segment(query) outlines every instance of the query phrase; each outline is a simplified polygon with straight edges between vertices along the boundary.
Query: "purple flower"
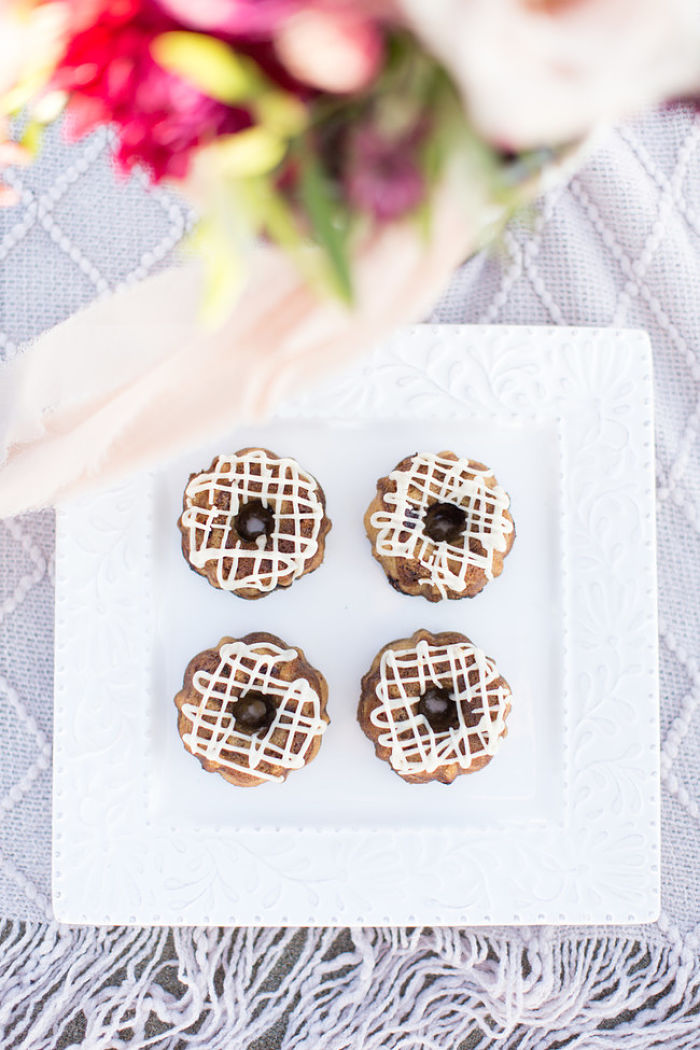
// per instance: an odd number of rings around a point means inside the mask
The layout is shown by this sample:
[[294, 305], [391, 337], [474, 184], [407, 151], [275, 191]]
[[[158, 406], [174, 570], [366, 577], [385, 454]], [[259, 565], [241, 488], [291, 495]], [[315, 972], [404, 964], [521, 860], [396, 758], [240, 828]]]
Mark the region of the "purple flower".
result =
[[426, 191], [425, 180], [418, 163], [416, 136], [412, 134], [397, 140], [384, 137], [373, 127], [364, 127], [352, 135], [345, 181], [347, 193], [351, 204], [358, 209], [369, 213], [380, 222], [396, 220], [417, 207], [424, 198]]

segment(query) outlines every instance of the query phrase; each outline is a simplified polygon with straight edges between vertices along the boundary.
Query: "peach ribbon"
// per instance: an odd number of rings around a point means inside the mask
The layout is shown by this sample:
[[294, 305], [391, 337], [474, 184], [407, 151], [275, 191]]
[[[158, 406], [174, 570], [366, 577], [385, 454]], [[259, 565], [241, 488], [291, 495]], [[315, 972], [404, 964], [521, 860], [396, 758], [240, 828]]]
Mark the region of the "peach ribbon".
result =
[[478, 231], [469, 216], [483, 216], [483, 207], [466, 207], [465, 191], [445, 186], [435, 199], [431, 240], [427, 244], [409, 223], [385, 228], [365, 242], [355, 261], [357, 303], [352, 313], [333, 302], [318, 300], [285, 257], [271, 248], [258, 248], [246, 285], [226, 322], [215, 332], [204, 331], [198, 321], [201, 277], [197, 263], [190, 262], [91, 305], [44, 335], [22, 355], [0, 370], [0, 518], [65, 499], [151, 466], [242, 423], [267, 416], [281, 399], [307, 387], [369, 347], [400, 323], [420, 319], [437, 297], [452, 271], [473, 249]]

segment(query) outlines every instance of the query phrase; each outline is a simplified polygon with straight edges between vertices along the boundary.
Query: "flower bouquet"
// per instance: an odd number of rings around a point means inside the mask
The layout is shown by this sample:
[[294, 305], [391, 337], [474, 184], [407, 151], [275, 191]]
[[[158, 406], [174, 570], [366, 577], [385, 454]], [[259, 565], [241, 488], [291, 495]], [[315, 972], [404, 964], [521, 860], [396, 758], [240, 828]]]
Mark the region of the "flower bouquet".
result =
[[6, 0], [0, 3], [0, 169], [0, 204], [15, 204], [19, 166], [34, 161], [46, 125], [60, 119], [71, 141], [105, 125], [112, 129], [115, 171], [123, 178], [135, 168], [189, 199], [198, 218], [179, 265], [93, 304], [49, 333], [0, 373], [0, 513], [4, 515], [66, 497], [96, 482], [109, 481], [272, 409], [278, 400], [373, 342], [397, 324], [424, 316], [454, 268], [542, 189], [543, 179], [565, 169], [596, 126], [650, 102], [697, 90], [700, 82], [700, 13], [692, 0], [574, 0], [369, 0], [353, 3], [337, 0]]

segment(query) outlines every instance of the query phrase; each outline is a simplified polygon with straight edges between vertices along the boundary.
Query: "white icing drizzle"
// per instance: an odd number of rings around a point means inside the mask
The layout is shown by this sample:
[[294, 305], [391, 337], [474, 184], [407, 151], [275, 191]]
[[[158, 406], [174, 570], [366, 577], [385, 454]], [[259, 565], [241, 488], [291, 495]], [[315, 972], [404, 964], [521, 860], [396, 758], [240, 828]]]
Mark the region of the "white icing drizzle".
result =
[[[482, 569], [488, 579], [493, 579], [493, 553], [506, 551], [508, 535], [513, 531], [512, 521], [503, 514], [511, 502], [503, 487], [486, 485], [486, 478], [492, 474], [489, 468], [478, 470], [466, 459], [451, 460], [434, 454], [422, 453], [413, 456], [408, 470], [393, 470], [389, 477], [396, 485], [396, 491], [385, 494], [383, 500], [384, 506], [370, 517], [370, 523], [378, 532], [375, 543], [379, 556], [400, 557], [416, 561], [427, 569], [427, 576], [418, 581], [421, 586], [435, 586], [442, 597], [446, 597], [449, 590], [460, 592], [466, 588], [466, 577], [469, 566], [476, 566]], [[459, 505], [466, 514], [466, 522], [463, 545], [450, 544], [446, 541], [437, 543], [425, 533], [423, 520], [425, 512], [436, 501]], [[469, 538], [477, 539], [486, 554], [470, 551]]]
[[[371, 712], [370, 721], [379, 730], [378, 743], [391, 751], [390, 763], [397, 772], [408, 775], [434, 772], [440, 767], [456, 763], [466, 771], [478, 757], [495, 754], [505, 727], [507, 705], [511, 695], [508, 687], [496, 683], [500, 676], [494, 662], [480, 649], [466, 642], [435, 646], [422, 639], [416, 646], [405, 650], [387, 650], [382, 656], [376, 694], [381, 703]], [[418, 712], [420, 697], [430, 685], [449, 689], [456, 701], [469, 701], [472, 712], [481, 716], [475, 726], [466, 725], [462, 705], [458, 704], [459, 726], [438, 732], [434, 730], [425, 716]], [[468, 673], [478, 671], [478, 681], [470, 685]], [[418, 684], [417, 696], [408, 696], [408, 688]]]
[[[321, 700], [307, 679], [299, 678], [292, 682], [284, 682], [273, 676], [274, 668], [299, 658], [298, 650], [284, 649], [265, 641], [251, 644], [235, 641], [223, 645], [219, 652], [219, 664], [214, 674], [200, 669], [193, 677], [193, 686], [201, 698], [197, 704], [185, 702], [181, 711], [192, 723], [190, 730], [183, 734], [183, 740], [194, 754], [215, 762], [226, 770], [251, 774], [263, 780], [283, 780], [283, 776], [276, 776], [261, 768], [265, 763], [291, 770], [303, 768], [311, 742], [326, 731], [327, 724], [321, 716]], [[255, 734], [236, 731], [232, 715], [226, 711], [228, 700], [234, 702], [253, 690], [280, 699], [273, 722], [265, 731]], [[301, 745], [296, 754], [291, 751], [294, 740]], [[281, 741], [271, 738], [281, 730], [284, 735]], [[213, 707], [207, 706], [214, 699]]]
[[[274, 590], [282, 578], [289, 576], [296, 580], [303, 572], [306, 564], [318, 551], [320, 529], [324, 513], [317, 482], [291, 458], [272, 458], [264, 450], [256, 449], [241, 455], [218, 457], [210, 471], [201, 473], [192, 478], [185, 491], [185, 507], [181, 519], [182, 527], [188, 530], [189, 560], [195, 568], [203, 569], [213, 561], [216, 565], [216, 578], [219, 588], [226, 590], [252, 589], [264, 593]], [[241, 506], [252, 500], [259, 500], [274, 513], [274, 530], [269, 536], [259, 536], [255, 547], [242, 541], [235, 532], [233, 521]], [[215, 495], [222, 492], [229, 496], [229, 507], [225, 509], [215, 507]], [[237, 578], [237, 573], [243, 560], [252, 561], [252, 569]], [[195, 497], [206, 492], [209, 505], [202, 507], [194, 504]], [[311, 521], [311, 536], [302, 536], [302, 523]], [[213, 543], [213, 530], [223, 530], [221, 543]], [[270, 567], [263, 572], [262, 566], [266, 561]]]

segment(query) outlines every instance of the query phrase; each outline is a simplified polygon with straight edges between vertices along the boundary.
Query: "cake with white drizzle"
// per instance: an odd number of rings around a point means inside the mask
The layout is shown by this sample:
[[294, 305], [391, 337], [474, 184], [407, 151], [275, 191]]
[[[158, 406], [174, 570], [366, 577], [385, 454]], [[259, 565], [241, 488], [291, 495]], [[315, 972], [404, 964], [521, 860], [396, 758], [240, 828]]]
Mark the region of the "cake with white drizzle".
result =
[[502, 573], [504, 560], [513, 545], [515, 534], [509, 496], [484, 464], [444, 451], [439, 453], [416, 453], [401, 460], [391, 473], [377, 482], [377, 492], [365, 515], [365, 528], [371, 543], [374, 557], [380, 562], [392, 586], [403, 593], [423, 596], [431, 602], [475, 596], [492, 579]]
[[196, 757], [206, 771], [219, 773], [228, 782], [240, 786], [256, 786], [267, 782], [284, 781], [291, 771], [300, 770], [316, 756], [329, 721], [326, 711], [328, 688], [324, 676], [308, 662], [302, 649], [288, 645], [275, 635], [258, 631], [239, 639], [225, 637], [214, 647], [199, 653], [190, 661], [185, 672], [182, 690], [174, 697], [178, 713], [178, 729], [186, 750]]
[[265, 448], [245, 448], [232, 455], [218, 455], [206, 470], [191, 475], [184, 492], [182, 514], [178, 523], [182, 536], [182, 552], [194, 571], [206, 577], [212, 586], [248, 599], [261, 598], [278, 588], [289, 587], [295, 580], [317, 568], [323, 560], [326, 536], [332, 525], [325, 512], [325, 495], [319, 483], [292, 458], [279, 456]]
[[363, 680], [357, 718], [364, 732], [374, 744], [377, 756], [386, 761], [396, 773], [409, 783], [424, 783], [435, 780], [449, 785], [461, 774], [473, 773], [489, 763], [507, 734], [506, 722], [511, 708], [511, 690], [492, 659], [463, 635], [455, 632], [432, 633], [420, 629], [412, 637], [392, 642], [381, 649]]

